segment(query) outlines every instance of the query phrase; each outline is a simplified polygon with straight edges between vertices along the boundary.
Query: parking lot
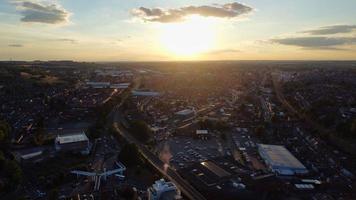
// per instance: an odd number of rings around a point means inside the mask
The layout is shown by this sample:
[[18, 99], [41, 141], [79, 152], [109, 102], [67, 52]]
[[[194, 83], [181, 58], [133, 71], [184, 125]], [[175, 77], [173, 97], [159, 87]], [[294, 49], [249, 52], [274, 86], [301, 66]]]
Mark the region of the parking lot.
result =
[[162, 145], [166, 143], [169, 147], [172, 157], [170, 161], [173, 166], [177, 168], [182, 168], [187, 166], [195, 162], [199, 162], [213, 158], [225, 155], [224, 151], [225, 152], [217, 138], [213, 137], [207, 140], [193, 140], [189, 137], [171, 137], [166, 141], [162, 142]]

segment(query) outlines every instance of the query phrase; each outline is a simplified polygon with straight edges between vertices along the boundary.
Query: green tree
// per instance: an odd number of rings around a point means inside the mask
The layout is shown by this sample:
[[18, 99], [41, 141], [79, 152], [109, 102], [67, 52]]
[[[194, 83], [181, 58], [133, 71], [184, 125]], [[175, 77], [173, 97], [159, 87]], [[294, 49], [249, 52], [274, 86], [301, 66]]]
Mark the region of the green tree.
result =
[[131, 124], [130, 133], [133, 134], [134, 137], [140, 141], [145, 143], [149, 141], [151, 137], [152, 133], [150, 129], [146, 123], [147, 122], [145, 122], [141, 120], [136, 120], [138, 121], [133, 121]]
[[0, 151], [0, 172], [2, 170], [6, 162], [6, 160], [2, 151]]
[[9, 136], [10, 132], [10, 128], [9, 124], [5, 121], [0, 121], [0, 143], [2, 143], [6, 141]]
[[263, 136], [265, 132], [265, 126], [261, 125], [257, 126], [255, 129], [255, 134], [258, 135], [256, 136], [260, 138], [263, 137]]
[[7, 160], [6, 165], [5, 163], [5, 168], [4, 170], [8, 177], [8, 185], [11, 187], [9, 188], [14, 188], [18, 186], [22, 181], [22, 171], [20, 167], [17, 163], [16, 161], [12, 160]]
[[352, 137], [356, 138], [356, 120], [355, 118], [352, 122], [350, 129], [351, 129], [351, 133]]
[[221, 133], [220, 135], [221, 139], [225, 141], [227, 138], [226, 133]]
[[54, 189], [50, 190], [50, 191], [48, 195], [48, 199], [51, 200], [57, 200], [59, 195], [59, 193], [57, 189]]
[[137, 147], [135, 144], [131, 143], [132, 144], [128, 144], [124, 145], [118, 156], [118, 160], [123, 163], [124, 163], [125, 166], [130, 167], [140, 165], [143, 163], [141, 156]]

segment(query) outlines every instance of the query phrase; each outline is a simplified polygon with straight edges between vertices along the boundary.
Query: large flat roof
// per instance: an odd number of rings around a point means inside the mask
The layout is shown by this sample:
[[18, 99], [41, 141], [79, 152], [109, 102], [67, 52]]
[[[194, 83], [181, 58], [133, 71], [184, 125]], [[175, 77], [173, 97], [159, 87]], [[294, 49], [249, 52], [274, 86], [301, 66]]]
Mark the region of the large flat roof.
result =
[[186, 115], [194, 113], [194, 111], [190, 109], [186, 109], [179, 111], [174, 114], [181, 115]]
[[231, 174], [218, 166], [214, 163], [210, 161], [205, 161], [200, 164], [202, 165], [208, 169], [208, 170], [212, 172], [220, 178], [227, 177], [231, 175]]
[[304, 165], [287, 150], [284, 146], [276, 145], [258, 144], [259, 151], [262, 156], [268, 163], [270, 165], [273, 167], [287, 168], [296, 169], [306, 169]]
[[83, 132], [78, 132], [80, 133], [75, 133], [60, 135], [57, 136], [56, 141], [57, 141], [61, 144], [71, 143], [76, 142], [87, 141], [89, 140], [85, 133]]

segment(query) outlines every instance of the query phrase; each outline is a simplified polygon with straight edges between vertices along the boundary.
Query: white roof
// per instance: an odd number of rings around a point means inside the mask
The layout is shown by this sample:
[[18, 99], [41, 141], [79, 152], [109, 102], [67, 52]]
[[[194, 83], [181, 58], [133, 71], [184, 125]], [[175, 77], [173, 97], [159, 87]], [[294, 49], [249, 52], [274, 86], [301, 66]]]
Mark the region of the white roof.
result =
[[38, 156], [42, 154], [42, 151], [39, 151], [35, 152], [27, 154], [21, 156], [21, 158], [26, 160], [27, 159], [34, 158], [32, 157]]
[[71, 143], [76, 142], [87, 141], [89, 140], [87, 136], [86, 136], [84, 132], [80, 133], [78, 133], [62, 135], [58, 135], [56, 139], [56, 142], [57, 140], [60, 144]]
[[194, 111], [190, 109], [186, 109], [176, 112], [177, 115], [187, 115], [193, 113]]
[[259, 149], [260, 153], [262, 153], [264, 157], [267, 161], [272, 167], [281, 167], [286, 168], [282, 170], [299, 169], [306, 169], [304, 165], [288, 151], [285, 147], [278, 145], [274, 145], [258, 144]]
[[92, 82], [94, 81], [90, 82], [90, 81], [85, 84], [92, 85], [104, 85], [109, 86], [110, 84], [110, 82]]
[[295, 187], [299, 189], [314, 189], [314, 186], [311, 184], [295, 184]]
[[132, 91], [132, 95], [137, 96], [159, 96], [160, 94], [161, 93], [150, 91]]
[[208, 134], [208, 130], [196, 130], [196, 134]]

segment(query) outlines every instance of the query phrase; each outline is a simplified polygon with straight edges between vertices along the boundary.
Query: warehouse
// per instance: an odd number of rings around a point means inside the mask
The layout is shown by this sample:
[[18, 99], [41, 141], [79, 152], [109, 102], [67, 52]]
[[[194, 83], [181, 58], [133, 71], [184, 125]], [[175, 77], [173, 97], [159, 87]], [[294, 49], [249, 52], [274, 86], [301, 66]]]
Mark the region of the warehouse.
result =
[[89, 154], [90, 148], [90, 143], [88, 138], [84, 132], [80, 131], [81, 132], [74, 132], [66, 134], [58, 135], [55, 139], [55, 149], [58, 151], [64, 151], [79, 152], [83, 154]]
[[181, 110], [175, 113], [175, 116], [179, 119], [184, 120], [194, 117], [196, 113], [194, 109], [183, 109], [185, 110]]
[[260, 155], [266, 164], [270, 169], [272, 171], [280, 175], [289, 175], [304, 174], [308, 173], [308, 171], [303, 164], [290, 153], [285, 147], [278, 145], [274, 145], [258, 144], [258, 150]]

